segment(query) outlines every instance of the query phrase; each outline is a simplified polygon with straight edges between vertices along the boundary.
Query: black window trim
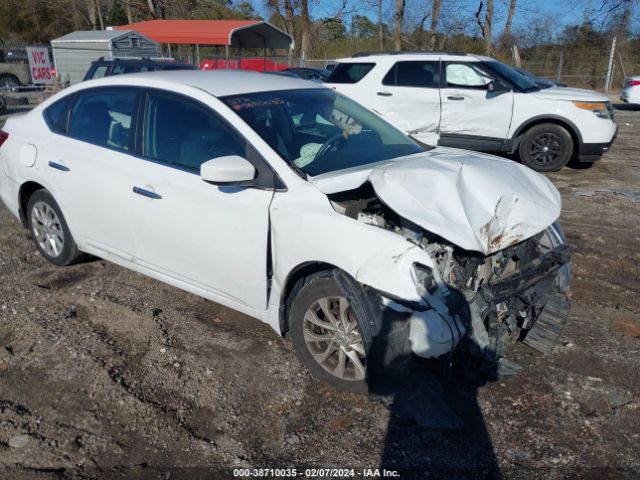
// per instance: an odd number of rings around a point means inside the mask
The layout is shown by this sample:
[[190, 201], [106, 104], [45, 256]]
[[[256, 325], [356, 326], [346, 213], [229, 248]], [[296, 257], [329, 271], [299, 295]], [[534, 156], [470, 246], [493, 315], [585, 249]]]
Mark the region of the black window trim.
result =
[[[354, 85], [358, 83], [373, 71], [379, 64], [375, 62], [343, 62], [337, 64], [336, 68], [331, 72], [326, 81], [328, 83], [337, 83], [343, 85]], [[341, 82], [333, 82], [332, 77], [337, 69], [337, 66], [342, 65], [354, 65], [354, 64], [371, 66], [371, 68], [361, 77], [357, 81], [349, 83]]]
[[[390, 87], [407, 88], [437, 89], [441, 88], [441, 63], [440, 59], [436, 59], [432, 60], [399, 60], [395, 62], [383, 77], [381, 83], [382, 85]], [[386, 78], [393, 70], [397, 68], [398, 64], [403, 63], [409, 63], [409, 62], [432, 63], [436, 64], [436, 68], [434, 70], [433, 86], [429, 87], [423, 86], [399, 85], [395, 84], [385, 83]], [[397, 73], [395, 77], [397, 83]]]
[[140, 87], [142, 91], [139, 102], [136, 118], [135, 153], [131, 153], [137, 158], [199, 177], [200, 173], [188, 168], [143, 155], [144, 129], [144, 120], [147, 114], [149, 93], [159, 93], [166, 96], [183, 98], [199, 105], [209, 112], [235, 135], [252, 149], [256, 159], [246, 158], [256, 169], [257, 174], [251, 187], [262, 190], [272, 190], [280, 192], [288, 191], [286, 185], [269, 163], [243, 134], [231, 124], [217, 111], [205, 103], [191, 96], [168, 90], [158, 88]]

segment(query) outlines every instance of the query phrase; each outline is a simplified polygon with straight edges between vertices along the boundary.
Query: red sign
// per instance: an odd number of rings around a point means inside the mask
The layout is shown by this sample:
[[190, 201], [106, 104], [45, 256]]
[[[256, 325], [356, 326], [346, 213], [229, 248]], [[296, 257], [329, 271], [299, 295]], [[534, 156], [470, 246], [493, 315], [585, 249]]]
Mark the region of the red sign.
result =
[[53, 83], [54, 75], [50, 62], [49, 53], [47, 48], [39, 47], [27, 47], [27, 52], [31, 76], [33, 84], [49, 84]]

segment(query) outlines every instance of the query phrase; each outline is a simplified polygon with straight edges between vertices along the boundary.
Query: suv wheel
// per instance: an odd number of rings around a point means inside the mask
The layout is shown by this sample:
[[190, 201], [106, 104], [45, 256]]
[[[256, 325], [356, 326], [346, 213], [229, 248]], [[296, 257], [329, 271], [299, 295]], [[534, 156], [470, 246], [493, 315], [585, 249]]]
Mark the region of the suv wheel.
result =
[[65, 266], [74, 262], [79, 256], [79, 252], [60, 209], [50, 193], [45, 190], [38, 190], [29, 197], [27, 209], [28, 226], [33, 240], [41, 254], [50, 262], [59, 266]]
[[533, 127], [526, 133], [521, 141], [518, 149], [519, 157], [522, 163], [536, 171], [541, 172], [557, 171], [569, 162], [573, 154], [573, 139], [567, 130], [561, 126], [554, 124], [541, 124]]
[[332, 271], [318, 273], [305, 279], [305, 283], [295, 293], [289, 312], [290, 333], [294, 348], [298, 356], [305, 365], [315, 376], [341, 389], [365, 394], [367, 390], [366, 375], [366, 353], [365, 348], [366, 340], [363, 334], [368, 330], [362, 328], [361, 319], [357, 318], [350, 303], [358, 300], [348, 298], [346, 294], [337, 283]]

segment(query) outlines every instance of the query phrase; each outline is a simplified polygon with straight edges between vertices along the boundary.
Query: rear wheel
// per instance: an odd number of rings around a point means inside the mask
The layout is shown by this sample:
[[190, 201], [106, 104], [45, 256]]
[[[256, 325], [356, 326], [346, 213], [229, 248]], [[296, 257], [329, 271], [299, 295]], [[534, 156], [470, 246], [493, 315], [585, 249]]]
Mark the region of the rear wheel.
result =
[[0, 75], [0, 89], [9, 91], [13, 91], [20, 87], [20, 83], [18, 79], [13, 75], [9, 74], [10, 75]]
[[543, 172], [557, 171], [569, 162], [573, 154], [573, 139], [567, 130], [561, 126], [554, 124], [541, 124], [533, 127], [525, 133], [521, 141], [518, 149], [519, 157], [522, 163], [536, 171]]
[[330, 270], [311, 276], [297, 292], [293, 299], [289, 313], [290, 334], [296, 353], [308, 369], [317, 377], [341, 389], [363, 393], [367, 392], [366, 375], [366, 358], [365, 341], [361, 324], [350, 304], [350, 300], [338, 284]]
[[38, 190], [29, 197], [27, 209], [28, 226], [33, 240], [41, 254], [50, 262], [59, 266], [64, 266], [73, 263], [79, 256], [79, 251], [59, 207], [49, 192], [45, 190]]

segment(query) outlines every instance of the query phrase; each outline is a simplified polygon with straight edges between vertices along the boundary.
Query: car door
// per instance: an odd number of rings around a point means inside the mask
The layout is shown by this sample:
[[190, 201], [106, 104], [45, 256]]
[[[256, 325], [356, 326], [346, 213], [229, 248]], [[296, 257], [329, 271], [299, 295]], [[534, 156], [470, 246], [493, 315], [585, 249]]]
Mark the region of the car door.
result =
[[70, 108], [68, 123], [46, 150], [45, 166], [50, 183], [55, 187], [55, 195], [78, 243], [103, 252], [111, 253], [128, 260], [132, 259], [133, 239], [127, 214], [130, 200], [128, 193], [133, 168], [131, 152], [133, 145], [132, 127], [140, 89], [125, 87], [100, 87], [81, 91], [76, 95]]
[[439, 65], [439, 60], [429, 61], [397, 61], [383, 78], [381, 83], [372, 94], [371, 103], [372, 109], [402, 130], [414, 134], [428, 133], [438, 131], [440, 120]]
[[141, 167], [135, 180], [129, 185], [130, 205], [134, 227], [136, 262], [141, 266], [197, 288], [255, 309], [264, 310], [267, 304], [267, 267], [269, 208], [274, 190], [211, 185], [199, 177], [200, 165], [206, 161], [220, 156], [239, 155], [252, 161], [257, 155], [250, 145], [211, 108], [193, 98], [159, 90], [149, 90], [146, 95], [144, 117], [141, 123]]
[[501, 142], [507, 137], [511, 121], [513, 108], [513, 91], [491, 93], [487, 86], [493, 79], [492, 75], [482, 68], [481, 62], [445, 62], [443, 85], [440, 91], [442, 108], [440, 128], [441, 144], [447, 137], [460, 139], [479, 138], [480, 140]]

